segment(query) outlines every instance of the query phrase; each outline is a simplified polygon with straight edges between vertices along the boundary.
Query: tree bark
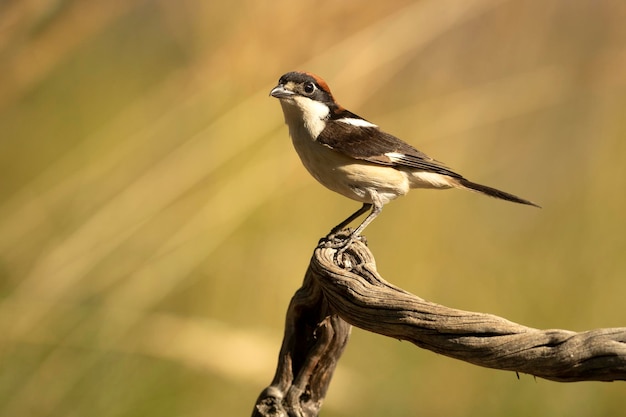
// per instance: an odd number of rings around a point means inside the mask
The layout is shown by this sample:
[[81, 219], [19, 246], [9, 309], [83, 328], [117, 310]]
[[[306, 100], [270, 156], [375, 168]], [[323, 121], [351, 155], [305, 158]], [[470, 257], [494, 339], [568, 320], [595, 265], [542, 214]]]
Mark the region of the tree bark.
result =
[[277, 371], [272, 384], [260, 394], [252, 416], [317, 416], [320, 409], [333, 372], [349, 336], [350, 324], [375, 333], [401, 340], [409, 341], [420, 347], [447, 356], [485, 367], [524, 373], [559, 382], [626, 380], [626, 327], [597, 329], [578, 333], [560, 329], [540, 330], [517, 324], [495, 315], [457, 310], [426, 301], [385, 281], [377, 272], [373, 256], [362, 241], [355, 241], [337, 251], [335, 242], [327, 238], [322, 240], [314, 252], [302, 286], [295, 294], [288, 309], [283, 345], [281, 349]]

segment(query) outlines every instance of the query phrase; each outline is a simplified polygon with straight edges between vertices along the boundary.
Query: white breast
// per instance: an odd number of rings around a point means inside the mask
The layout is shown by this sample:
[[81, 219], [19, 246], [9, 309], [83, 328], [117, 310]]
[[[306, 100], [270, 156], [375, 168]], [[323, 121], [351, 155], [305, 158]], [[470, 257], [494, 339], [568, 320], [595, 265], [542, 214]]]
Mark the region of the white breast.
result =
[[[379, 165], [351, 158], [316, 141], [316, 139], [326, 126], [329, 110], [328, 106], [305, 97], [295, 97], [292, 101], [280, 100], [293, 144], [304, 166], [314, 178], [326, 187], [349, 198], [366, 203], [372, 203], [372, 194], [377, 195], [379, 200], [384, 204], [393, 199], [405, 194], [409, 191], [409, 184], [408, 173], [391, 167]], [[343, 118], [340, 122], [361, 126], [376, 126], [371, 123], [355, 119]]]
[[372, 203], [371, 193], [376, 193], [384, 204], [397, 197], [406, 194], [409, 190], [409, 181], [406, 173], [393, 168], [356, 160], [340, 153], [311, 139], [307, 133], [301, 130], [290, 128], [293, 144], [304, 166], [315, 179], [328, 188], [354, 200], [366, 203]]

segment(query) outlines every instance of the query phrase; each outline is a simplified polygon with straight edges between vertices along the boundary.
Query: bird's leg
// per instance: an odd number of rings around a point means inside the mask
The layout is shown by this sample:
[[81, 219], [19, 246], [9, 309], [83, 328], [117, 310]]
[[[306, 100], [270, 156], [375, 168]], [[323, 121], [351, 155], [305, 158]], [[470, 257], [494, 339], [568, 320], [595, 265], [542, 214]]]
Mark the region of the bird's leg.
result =
[[366, 212], [372, 207], [372, 203], [364, 203], [362, 207], [355, 212], [331, 230], [330, 235], [335, 234], [340, 231], [357, 218]]
[[355, 239], [359, 239], [362, 232], [382, 211], [383, 203], [377, 193], [372, 190], [368, 190], [372, 203], [364, 203], [363, 207], [339, 225], [337, 227], [342, 227], [366, 211], [371, 208], [371, 212], [363, 221], [348, 237], [348, 238], [339, 243], [336, 243], [332, 246], [340, 248], [337, 254], [338, 257], [341, 257], [343, 253]]
[[378, 198], [374, 198], [374, 203], [369, 206], [373, 206], [371, 212], [355, 230], [351, 233], [349, 242], [355, 238], [357, 238], [368, 225], [382, 212], [383, 205]]

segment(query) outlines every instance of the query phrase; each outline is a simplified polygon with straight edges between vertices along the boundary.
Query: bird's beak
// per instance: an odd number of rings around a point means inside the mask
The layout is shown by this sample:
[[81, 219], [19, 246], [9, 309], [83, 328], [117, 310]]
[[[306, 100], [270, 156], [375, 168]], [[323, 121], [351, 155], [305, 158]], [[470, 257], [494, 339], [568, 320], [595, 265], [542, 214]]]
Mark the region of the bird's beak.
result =
[[283, 85], [279, 85], [277, 86], [271, 90], [270, 95], [273, 97], [281, 99], [282, 98], [288, 98], [294, 95], [295, 94], [293, 91], [287, 90]]

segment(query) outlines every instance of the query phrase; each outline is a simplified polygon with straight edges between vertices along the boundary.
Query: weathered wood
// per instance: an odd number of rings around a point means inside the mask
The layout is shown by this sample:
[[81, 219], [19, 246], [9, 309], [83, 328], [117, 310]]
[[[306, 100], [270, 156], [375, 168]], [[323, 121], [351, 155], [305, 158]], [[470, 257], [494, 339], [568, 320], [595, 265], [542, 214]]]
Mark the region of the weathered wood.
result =
[[385, 281], [377, 272], [372, 254], [361, 242], [355, 242], [348, 250], [356, 260], [350, 270], [338, 266], [334, 258], [336, 251], [331, 248], [317, 248], [310, 265], [315, 279], [319, 282], [325, 297], [340, 317], [358, 327], [387, 336], [408, 341], [434, 352], [485, 367], [527, 373], [543, 378], [561, 382], [626, 380], [626, 328], [614, 328], [598, 329], [579, 333], [563, 330], [540, 330], [520, 325], [490, 314], [463, 311], [428, 302]]
[[306, 273], [302, 287], [293, 296], [288, 308], [283, 341], [279, 356], [277, 369], [272, 383], [261, 392], [251, 416], [268, 417], [305, 416], [310, 417], [317, 416], [321, 407], [337, 363], [349, 338], [351, 326], [335, 314], [324, 297], [318, 282], [309, 267]]
[[494, 315], [453, 309], [424, 300], [385, 281], [377, 272], [373, 256], [364, 243], [355, 240], [344, 250], [338, 251], [330, 240], [322, 240], [313, 255], [302, 287], [295, 295], [289, 307], [284, 339], [276, 375], [272, 384], [261, 393], [252, 416], [317, 416], [337, 362], [347, 341], [350, 324], [372, 332], [413, 343], [418, 346], [440, 354], [485, 367], [524, 373], [559, 382], [626, 380], [626, 328], [612, 328], [598, 329], [578, 333], [560, 329], [540, 330], [520, 325]]

